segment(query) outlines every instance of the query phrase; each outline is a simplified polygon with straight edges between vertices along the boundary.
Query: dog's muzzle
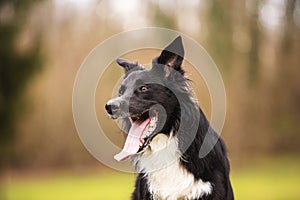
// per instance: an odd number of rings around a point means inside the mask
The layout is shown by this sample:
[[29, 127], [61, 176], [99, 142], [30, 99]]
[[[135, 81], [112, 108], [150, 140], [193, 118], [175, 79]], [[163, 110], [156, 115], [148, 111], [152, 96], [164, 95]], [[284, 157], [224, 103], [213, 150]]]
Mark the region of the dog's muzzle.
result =
[[114, 115], [112, 114], [117, 112], [119, 108], [119, 104], [111, 104], [109, 101], [105, 106], [105, 108], [108, 114], [112, 115]]
[[112, 118], [125, 117], [126, 113], [128, 113], [128, 106], [124, 100], [119, 97], [109, 100], [105, 106], [105, 108], [107, 112]]

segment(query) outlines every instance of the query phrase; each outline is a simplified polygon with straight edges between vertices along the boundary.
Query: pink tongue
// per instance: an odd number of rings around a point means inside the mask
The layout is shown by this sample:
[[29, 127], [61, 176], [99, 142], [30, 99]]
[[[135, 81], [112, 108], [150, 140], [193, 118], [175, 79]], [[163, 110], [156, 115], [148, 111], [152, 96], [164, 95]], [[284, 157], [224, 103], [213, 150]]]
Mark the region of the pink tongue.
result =
[[143, 133], [150, 121], [150, 119], [148, 119], [141, 123], [142, 124], [133, 123], [131, 129], [130, 129], [124, 146], [121, 152], [115, 155], [114, 158], [115, 160], [120, 161], [127, 159], [130, 156], [138, 152], [139, 148], [140, 141], [142, 138]]

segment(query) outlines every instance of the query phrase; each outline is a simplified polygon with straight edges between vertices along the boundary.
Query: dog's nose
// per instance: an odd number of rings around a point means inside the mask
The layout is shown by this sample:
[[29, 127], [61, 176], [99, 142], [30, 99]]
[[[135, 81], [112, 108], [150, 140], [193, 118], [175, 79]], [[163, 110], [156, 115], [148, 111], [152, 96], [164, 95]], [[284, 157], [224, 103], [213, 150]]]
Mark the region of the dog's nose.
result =
[[107, 103], [105, 106], [105, 108], [108, 113], [108, 114], [112, 115], [113, 113], [117, 113], [116, 112], [119, 108], [119, 106], [115, 104]]

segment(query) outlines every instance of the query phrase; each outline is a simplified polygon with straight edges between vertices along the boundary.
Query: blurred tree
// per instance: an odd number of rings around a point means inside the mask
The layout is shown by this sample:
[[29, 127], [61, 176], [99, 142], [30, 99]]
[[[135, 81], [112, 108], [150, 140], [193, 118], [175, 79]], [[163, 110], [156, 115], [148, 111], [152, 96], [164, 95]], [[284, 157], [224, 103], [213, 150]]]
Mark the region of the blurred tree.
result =
[[292, 51], [293, 49], [292, 47], [293, 43], [293, 34], [296, 33], [296, 27], [293, 18], [294, 12], [296, 12], [296, 0], [288, 0], [286, 3], [285, 17], [284, 20], [285, 28], [283, 31], [283, 37], [281, 47], [282, 52], [281, 53], [285, 56], [292, 55], [291, 49]]
[[278, 51], [278, 55], [276, 58], [277, 72], [274, 84], [274, 88], [272, 96], [272, 114], [271, 125], [276, 137], [273, 146], [273, 150], [277, 152], [299, 150], [299, 146], [300, 136], [299, 137], [300, 129], [298, 123], [300, 116], [300, 108], [299, 104], [300, 100], [300, 82], [298, 77], [300, 72], [300, 61], [299, 57], [300, 43], [299, 27], [297, 27], [293, 17], [298, 8], [297, 7], [296, 0], [287, 0], [284, 21], [284, 29], [282, 29], [282, 36]]
[[24, 98], [22, 98], [22, 94], [25, 88], [27, 83], [35, 72], [41, 67], [40, 41], [39, 37], [35, 38], [34, 44], [31, 44], [31, 47], [26, 49], [26, 51], [20, 51], [18, 48], [17, 43], [26, 21], [30, 13], [30, 9], [37, 0], [0, 0], [0, 168], [4, 167], [7, 162], [11, 160], [11, 153], [10, 146], [15, 136], [15, 126], [16, 122], [23, 110], [24, 104]]
[[154, 3], [150, 1], [149, 3], [148, 1], [148, 13], [149, 17], [154, 24], [154, 26], [165, 28], [173, 29], [177, 29], [177, 23], [176, 25], [177, 19], [177, 18], [173, 13], [169, 13], [162, 11], [158, 4]]
[[251, 9], [249, 21], [249, 28], [251, 41], [252, 41], [250, 50], [248, 58], [248, 82], [250, 86], [256, 84], [257, 82], [258, 71], [260, 67], [259, 56], [259, 50], [261, 42], [261, 33], [259, 29], [258, 22], [260, 8], [260, 4], [261, 4], [265, 1], [259, 0], [254, 0], [250, 3], [251, 5]]
[[232, 53], [233, 49], [232, 42], [232, 18], [231, 14], [232, 10], [232, 1], [228, 0], [222, 1], [224, 0], [212, 0], [207, 3], [211, 5], [207, 15], [207, 24], [209, 32], [207, 40], [207, 44], [206, 47], [211, 55], [216, 61], [217, 66], [221, 66], [225, 69], [230, 69], [232, 62]]

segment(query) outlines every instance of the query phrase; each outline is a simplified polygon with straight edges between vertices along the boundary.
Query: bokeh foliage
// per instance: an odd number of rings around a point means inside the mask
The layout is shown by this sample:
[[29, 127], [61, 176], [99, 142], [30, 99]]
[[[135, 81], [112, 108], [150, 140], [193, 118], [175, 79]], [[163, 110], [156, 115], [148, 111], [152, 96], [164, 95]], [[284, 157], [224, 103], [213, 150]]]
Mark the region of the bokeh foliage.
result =
[[[231, 157], [237, 160], [246, 155], [277, 155], [277, 153], [291, 153], [300, 152], [298, 143], [300, 142], [298, 120], [300, 116], [300, 82], [298, 78], [300, 62], [299, 58], [300, 46], [299, 24], [296, 25], [295, 15], [300, 9], [300, 4], [293, 0], [280, 1], [272, 0], [243, 0], [239, 1], [221, 0], [189, 1], [174, 1], [170, 4], [171, 0], [131, 1], [140, 6], [133, 9], [117, 0], [89, 1], [44, 1], [36, 11], [31, 9], [37, 1], [0, 1], [1, 5], [1, 63], [0, 102], [1, 154], [8, 150], [14, 135], [17, 120], [24, 109], [24, 99], [22, 94], [31, 78], [41, 67], [41, 57], [40, 52], [41, 44], [47, 55], [46, 69], [28, 89], [33, 108], [27, 112], [17, 130], [16, 145], [12, 148], [18, 158], [12, 166], [17, 168], [48, 167], [56, 167], [94, 164], [82, 145], [76, 133], [72, 117], [72, 90], [77, 71], [83, 60], [96, 45], [113, 35], [126, 30], [148, 26], [174, 29], [192, 37], [206, 49], [216, 63], [223, 77], [228, 99], [227, 119], [222, 134], [228, 146]], [[103, 107], [109, 97], [103, 97], [103, 94], [111, 94], [112, 89], [104, 85], [113, 86], [116, 82], [111, 78], [121, 76], [115, 68], [107, 72], [102, 93], [95, 101], [100, 124], [107, 127], [107, 136], [116, 144], [122, 144], [117, 127], [113, 121], [108, 118]], [[39, 33], [33, 40], [30, 48], [25, 51], [19, 51], [17, 41], [20, 35], [28, 26], [28, 15], [35, 20], [43, 38], [41, 43]], [[281, 1], [282, 17], [279, 27], [271, 28], [262, 23], [262, 10]], [[199, 102], [209, 116], [210, 107], [209, 96], [206, 103], [204, 90], [199, 80], [192, 78]], [[153, 56], [143, 50], [136, 56], [127, 59], [137, 60], [143, 64], [150, 62]], [[3, 13], [8, 13], [3, 19]], [[115, 9], [118, 4], [122, 6]]]
[[0, 160], [0, 167], [3, 167], [4, 163], [8, 163], [12, 152], [10, 148], [12, 142], [15, 136], [15, 125], [23, 111], [25, 103], [23, 93], [27, 83], [32, 77], [41, 67], [41, 57], [40, 38], [36, 36], [34, 43], [31, 47], [26, 49], [26, 51], [20, 51], [17, 45], [17, 41], [19, 38], [22, 31], [26, 25], [26, 21], [30, 13], [31, 8], [36, 1], [37, 0], [0, 0]]

